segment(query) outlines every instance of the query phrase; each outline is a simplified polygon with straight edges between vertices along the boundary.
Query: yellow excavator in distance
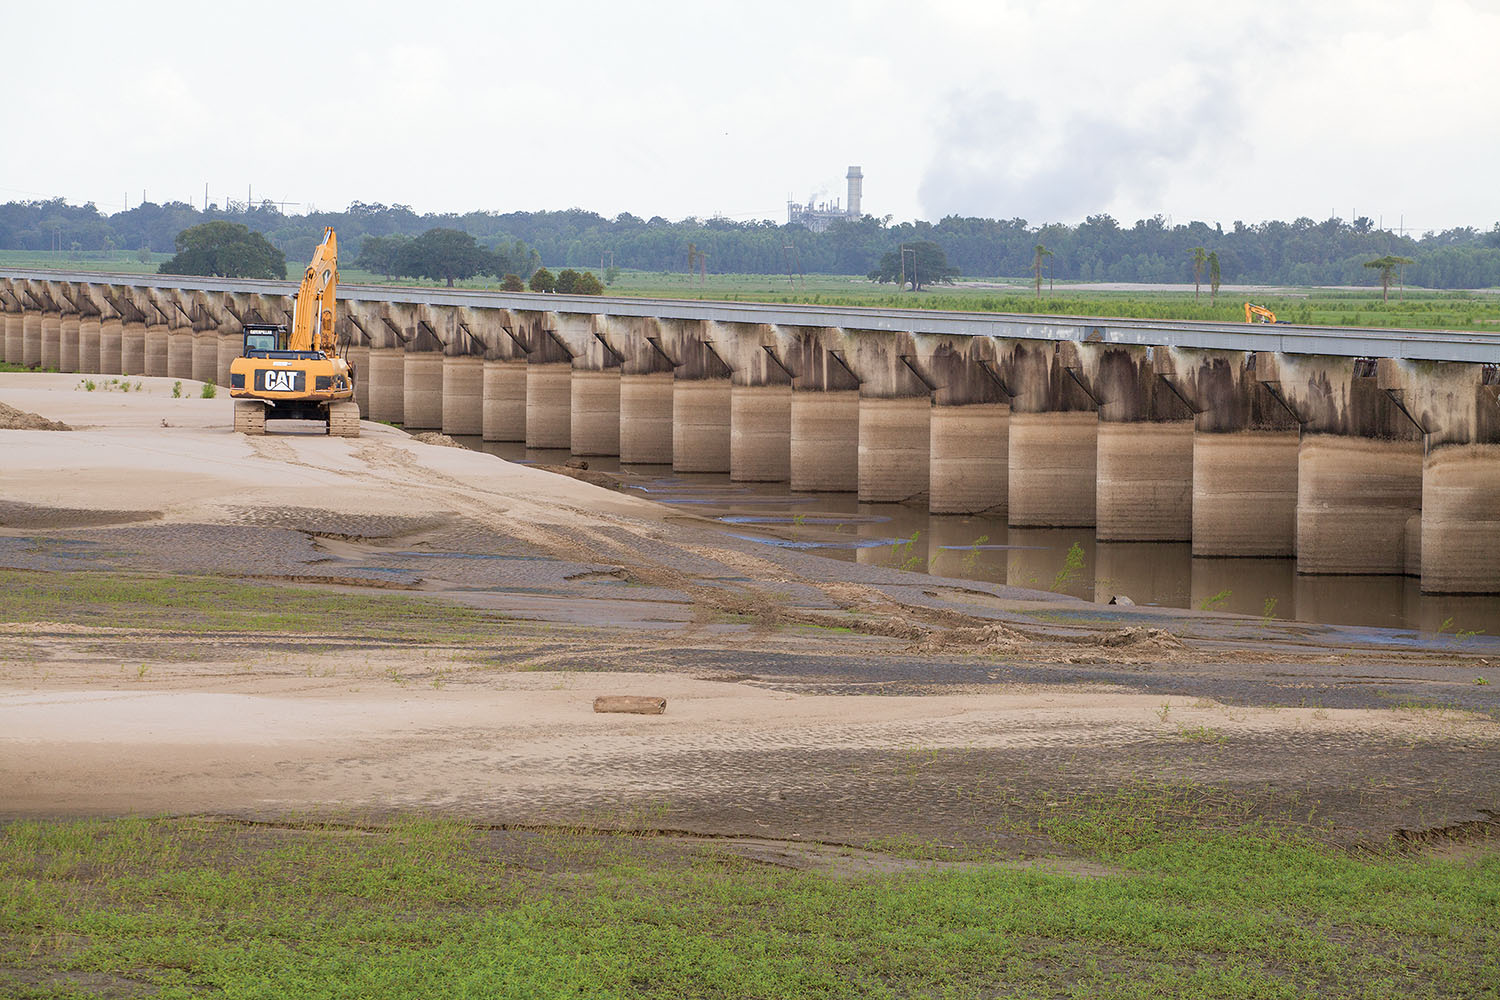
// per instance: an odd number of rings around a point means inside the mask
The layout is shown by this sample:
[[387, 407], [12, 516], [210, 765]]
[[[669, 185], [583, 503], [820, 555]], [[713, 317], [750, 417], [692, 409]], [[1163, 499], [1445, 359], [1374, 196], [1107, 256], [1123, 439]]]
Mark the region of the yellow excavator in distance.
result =
[[265, 434], [268, 419], [322, 420], [331, 436], [358, 437], [360, 417], [358, 405], [353, 399], [355, 372], [340, 352], [335, 333], [337, 270], [337, 241], [334, 229], [328, 228], [305, 272], [296, 296], [292, 326], [269, 324], [245, 324], [242, 356], [233, 360], [230, 369], [230, 394], [234, 401], [234, 429], [245, 434]]
[[1285, 326], [1287, 321], [1280, 321], [1273, 312], [1266, 308], [1249, 302], [1244, 302], [1245, 322], [1250, 323], [1280, 324]]

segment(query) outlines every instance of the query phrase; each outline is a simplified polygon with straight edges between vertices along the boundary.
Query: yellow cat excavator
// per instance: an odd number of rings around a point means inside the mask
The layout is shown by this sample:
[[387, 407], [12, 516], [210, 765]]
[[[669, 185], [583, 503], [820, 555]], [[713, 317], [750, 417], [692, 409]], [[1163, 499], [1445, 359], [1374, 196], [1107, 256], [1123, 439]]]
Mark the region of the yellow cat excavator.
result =
[[1286, 325], [1286, 321], [1279, 321], [1274, 312], [1264, 307], [1252, 303], [1244, 302], [1245, 322]]
[[234, 429], [245, 434], [265, 434], [267, 420], [290, 419], [323, 421], [332, 436], [358, 437], [360, 412], [353, 398], [355, 372], [340, 353], [335, 334], [337, 270], [337, 242], [334, 230], [326, 227], [324, 238], [305, 272], [296, 298], [292, 326], [269, 324], [245, 324], [243, 353], [230, 366], [230, 394], [234, 401]]

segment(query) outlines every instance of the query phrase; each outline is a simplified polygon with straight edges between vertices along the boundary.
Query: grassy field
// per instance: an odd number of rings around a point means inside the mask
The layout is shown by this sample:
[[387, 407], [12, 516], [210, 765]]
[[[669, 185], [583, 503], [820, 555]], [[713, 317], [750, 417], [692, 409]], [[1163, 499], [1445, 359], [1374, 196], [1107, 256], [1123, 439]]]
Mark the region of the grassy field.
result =
[[[896, 307], [1006, 313], [1224, 322], [1243, 322], [1243, 303], [1247, 297], [1275, 312], [1279, 318], [1295, 324], [1392, 328], [1500, 331], [1500, 295], [1481, 292], [1405, 289], [1383, 302], [1380, 289], [1274, 288], [1222, 292], [1214, 303], [1206, 290], [1196, 299], [1190, 291], [1140, 289], [1118, 290], [1063, 283], [1036, 295], [1026, 278], [967, 280], [917, 293], [897, 291], [859, 276], [809, 275], [790, 281], [784, 275], [708, 274], [706, 285], [688, 274], [623, 270], [605, 294], [644, 297], [815, 304], [835, 306]], [[114, 270], [150, 274], [167, 255], [153, 255], [150, 263], [141, 263], [134, 252], [92, 253], [55, 253], [0, 251], [0, 266], [41, 267], [76, 270]], [[347, 266], [340, 271], [340, 280], [349, 284], [386, 284], [402, 287], [433, 287], [436, 283], [411, 279], [393, 279]], [[499, 286], [493, 277], [458, 282], [461, 288], [493, 289]]]
[[496, 831], [443, 821], [250, 825], [199, 818], [13, 823], [0, 829], [0, 993], [18, 998], [227, 996], [269, 998], [373, 997], [874, 997], [1482, 998], [1500, 995], [1500, 853], [1482, 844], [1458, 859], [1436, 860], [1387, 851], [1352, 856], [1262, 827], [1213, 832], [1167, 824], [1151, 796], [1134, 795], [1087, 809], [1064, 803], [1044, 820], [1055, 840], [1086, 852], [1089, 862], [1033, 867], [988, 861], [879, 874], [854, 867], [803, 870], [755, 862], [711, 842], [559, 830]]
[[102, 271], [138, 274], [154, 274], [161, 263], [171, 258], [172, 254], [131, 251], [28, 251], [0, 250], [0, 267], [29, 268], [82, 271]]
[[157, 575], [103, 572], [43, 572], [0, 570], [0, 622], [62, 622], [128, 628], [147, 628], [196, 634], [223, 632], [267, 632], [296, 635], [328, 632], [410, 642], [466, 642], [492, 637], [505, 627], [506, 617], [437, 601], [396, 594], [375, 594], [276, 585], [213, 576]]

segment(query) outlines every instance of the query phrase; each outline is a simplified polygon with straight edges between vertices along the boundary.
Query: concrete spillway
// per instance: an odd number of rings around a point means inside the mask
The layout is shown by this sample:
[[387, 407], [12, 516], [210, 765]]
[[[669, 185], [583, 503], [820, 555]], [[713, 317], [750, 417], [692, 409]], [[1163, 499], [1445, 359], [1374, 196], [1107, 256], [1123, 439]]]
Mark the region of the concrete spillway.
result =
[[[1500, 594], [1500, 342], [1484, 335], [1175, 323], [493, 293], [345, 286], [338, 331], [357, 372], [357, 400], [366, 418], [639, 463], [671, 464], [676, 471], [722, 473], [742, 482], [787, 482], [794, 491], [849, 491], [864, 501], [923, 505], [936, 513], [1002, 512], [1017, 527], [1092, 526], [1101, 542], [1185, 542], [1194, 557], [1294, 557], [1302, 574], [1407, 574], [1429, 592]], [[247, 322], [284, 322], [291, 308], [287, 283], [0, 271], [0, 349], [6, 362], [98, 374], [155, 374], [224, 382]]]

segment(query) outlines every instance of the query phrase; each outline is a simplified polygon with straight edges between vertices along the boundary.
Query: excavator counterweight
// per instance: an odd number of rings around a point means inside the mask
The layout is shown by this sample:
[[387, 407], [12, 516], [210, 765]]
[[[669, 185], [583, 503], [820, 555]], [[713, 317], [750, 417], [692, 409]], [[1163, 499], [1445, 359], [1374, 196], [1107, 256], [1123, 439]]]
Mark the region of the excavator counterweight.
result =
[[360, 416], [354, 398], [355, 372], [340, 352], [336, 332], [337, 243], [335, 231], [329, 227], [304, 275], [296, 297], [291, 327], [275, 324], [245, 324], [242, 356], [231, 362], [229, 391], [235, 406], [235, 431], [250, 434], [265, 434], [267, 421], [285, 419], [324, 421], [330, 436], [358, 437]]

